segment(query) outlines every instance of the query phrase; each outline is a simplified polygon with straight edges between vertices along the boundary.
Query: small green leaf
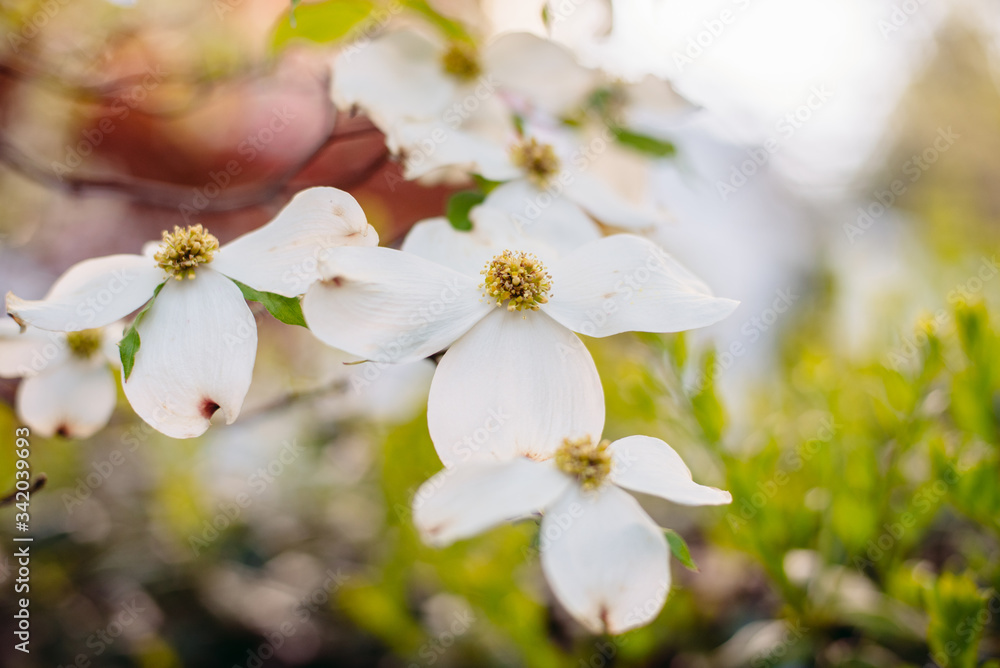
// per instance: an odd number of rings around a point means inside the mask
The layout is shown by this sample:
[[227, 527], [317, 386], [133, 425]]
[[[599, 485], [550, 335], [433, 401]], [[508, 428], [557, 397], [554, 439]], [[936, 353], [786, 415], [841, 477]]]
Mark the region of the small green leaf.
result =
[[246, 300], [257, 302], [263, 305], [272, 316], [284, 323], [308, 328], [301, 308], [301, 304], [298, 298], [282, 296], [274, 293], [258, 291], [238, 281], [232, 280], [238, 286]]
[[691, 557], [689, 549], [684, 539], [675, 531], [671, 529], [663, 529], [665, 537], [668, 543], [672, 553], [687, 569], [697, 572], [700, 571]]
[[297, 40], [305, 40], [320, 44], [329, 44], [350, 35], [353, 29], [368, 17], [374, 9], [374, 4], [369, 0], [327, 0], [326, 2], [308, 3], [293, 2], [288, 13], [281, 18], [275, 27], [271, 39], [271, 50], [277, 52], [284, 48], [291, 42]]
[[458, 192], [451, 196], [446, 207], [446, 216], [451, 225], [457, 230], [468, 231], [472, 229], [473, 225], [469, 216], [472, 208], [481, 203], [485, 198], [485, 194], [479, 191], [470, 191]]
[[619, 127], [612, 127], [611, 130], [615, 137], [618, 143], [654, 157], [670, 157], [676, 154], [676, 148], [673, 143], [631, 131], [627, 129]]
[[138, 333], [133, 325], [129, 327], [122, 339], [118, 344], [125, 379], [128, 380], [134, 365], [134, 360], [140, 346], [141, 341]]
[[156, 287], [151, 298], [138, 313], [118, 344], [123, 370], [125, 380], [127, 381], [133, 369], [136, 355], [141, 345], [141, 340], [136, 327], [151, 307], [154, 301], [164, 286], [166, 282], [163, 282]]
[[496, 188], [503, 184], [503, 182], [490, 180], [477, 174], [473, 174], [472, 177], [478, 187], [483, 193], [488, 194], [492, 192]]

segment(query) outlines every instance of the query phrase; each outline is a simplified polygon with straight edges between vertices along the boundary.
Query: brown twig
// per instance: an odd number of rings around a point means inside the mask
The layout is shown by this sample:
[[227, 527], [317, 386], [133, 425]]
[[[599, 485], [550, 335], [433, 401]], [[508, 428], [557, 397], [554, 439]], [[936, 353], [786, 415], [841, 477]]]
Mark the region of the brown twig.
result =
[[24, 490], [14, 490], [0, 498], [0, 507], [4, 507], [8, 505], [12, 505], [15, 501], [17, 494], [25, 492], [29, 494], [36, 492], [43, 488], [47, 482], [48, 479], [46, 473], [39, 473], [28, 489]]

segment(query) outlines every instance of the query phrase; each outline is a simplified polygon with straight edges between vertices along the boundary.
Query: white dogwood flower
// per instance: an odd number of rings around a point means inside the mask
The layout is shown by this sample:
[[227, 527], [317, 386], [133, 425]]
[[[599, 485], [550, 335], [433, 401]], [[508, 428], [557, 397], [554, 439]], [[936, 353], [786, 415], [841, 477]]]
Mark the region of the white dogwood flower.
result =
[[17, 389], [15, 407], [19, 418], [38, 435], [46, 437], [57, 435], [74, 438], [87, 438], [108, 424], [116, 403], [117, 391], [113, 368], [119, 366], [117, 344], [124, 326], [119, 322], [100, 328], [69, 333], [47, 332], [29, 327], [23, 330], [13, 320], [5, 318], [0, 323], [0, 378], [23, 378]]
[[566, 49], [550, 41], [528, 33], [507, 33], [484, 45], [481, 50], [467, 41], [445, 42], [434, 35], [414, 30], [400, 30], [383, 35], [360, 50], [348, 49], [338, 57], [334, 67], [332, 94], [335, 104], [342, 109], [358, 107], [391, 139], [406, 125], [442, 121], [456, 129], [474, 113], [494, 103], [536, 107], [555, 115], [570, 113], [595, 85], [597, 74], [580, 66]]
[[[576, 414], [586, 435], [564, 439], [555, 452], [542, 459], [522, 442], [507, 460], [466, 464], [441, 471], [420, 487], [414, 498], [413, 519], [425, 543], [441, 547], [503, 523], [542, 512], [539, 545], [542, 569], [556, 597], [573, 617], [594, 633], [620, 633], [651, 622], [662, 608], [670, 587], [669, 549], [663, 532], [626, 490], [655, 495], [676, 503], [693, 506], [730, 504], [729, 492], [697, 484], [679, 455], [665, 441], [645, 436], [632, 436], [612, 442], [597, 441], [603, 422], [582, 412]], [[523, 415], [527, 434], [534, 432], [538, 439], [550, 438], [546, 412]]]
[[[652, 209], [629, 201], [598, 176], [593, 166], [614, 140], [610, 134], [595, 136], [567, 125], [563, 119], [580, 117], [595, 91], [603, 91], [604, 79], [598, 71], [581, 67], [570, 53], [554, 42], [526, 33], [508, 33], [486, 44], [479, 53], [472, 45], [460, 41], [449, 44], [411, 30], [393, 32], [372, 42], [361, 51], [348, 50], [338, 59], [333, 80], [333, 99], [340, 108], [361, 108], [385, 134], [388, 148], [402, 157], [405, 178], [435, 180], [444, 175], [476, 175], [505, 184], [490, 196], [493, 208], [507, 212], [520, 223], [586, 217], [583, 211], [604, 224], [631, 230], [651, 228], [663, 222], [663, 216]], [[624, 95], [601, 95], [600, 100], [632, 100]], [[632, 90], [635, 86], [618, 85], [615, 90]], [[583, 224], [596, 229], [594, 221], [585, 220]]]
[[254, 290], [289, 297], [301, 295], [315, 278], [322, 255], [338, 245], [377, 245], [377, 233], [367, 224], [363, 211], [351, 195], [333, 188], [313, 188], [299, 193], [271, 222], [223, 246], [199, 225], [164, 233], [162, 243], [148, 245], [145, 255], [116, 255], [86, 260], [73, 266], [55, 282], [45, 299], [29, 301], [7, 294], [7, 310], [18, 322], [46, 330], [75, 332], [102, 326], [126, 316], [154, 298], [148, 310], [134, 323], [141, 345], [134, 357], [134, 367], [124, 380], [124, 393], [138, 415], [160, 432], [179, 439], [203, 434], [216, 410], [221, 410], [228, 425], [237, 418], [248, 390], [256, 354], [257, 335], [255, 320], [235, 280]]
[[[496, 251], [477, 275], [466, 261], [464, 273], [409, 253], [385, 248], [340, 248], [331, 250], [321, 270], [322, 278], [308, 290], [302, 302], [304, 316], [314, 334], [327, 344], [376, 363], [399, 363], [427, 357], [448, 347], [435, 372], [427, 404], [430, 435], [446, 465], [474, 458], [503, 457], [513, 447], [526, 447], [539, 456], [551, 455], [563, 438], [574, 435], [572, 417], [580, 407], [603, 420], [604, 407], [599, 378], [589, 352], [574, 332], [600, 338], [627, 331], [673, 332], [709, 325], [729, 315], [738, 302], [714, 297], [708, 287], [647, 239], [631, 235], [617, 235], [593, 241], [562, 257], [536, 256], [521, 249]], [[548, 438], [523, 432], [524, 414], [545, 414]]]

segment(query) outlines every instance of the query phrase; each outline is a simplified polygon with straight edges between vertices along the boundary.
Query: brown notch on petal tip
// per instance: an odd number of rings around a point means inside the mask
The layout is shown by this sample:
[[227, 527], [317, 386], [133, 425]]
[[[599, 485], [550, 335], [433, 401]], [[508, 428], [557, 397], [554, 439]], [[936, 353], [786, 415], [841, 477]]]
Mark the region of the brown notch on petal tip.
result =
[[344, 278], [340, 276], [334, 276], [327, 279], [323, 279], [321, 282], [328, 285], [332, 285], [337, 287], [341, 287], [344, 283]]
[[202, 400], [200, 407], [200, 414], [206, 419], [211, 419], [215, 412], [220, 409], [220, 405], [208, 398]]
[[609, 616], [609, 610], [606, 606], [602, 605], [599, 611], [599, 618], [605, 633], [610, 633]]
[[55, 434], [61, 437], [68, 438], [70, 437], [70, 430], [67, 424], [63, 423], [56, 428]]

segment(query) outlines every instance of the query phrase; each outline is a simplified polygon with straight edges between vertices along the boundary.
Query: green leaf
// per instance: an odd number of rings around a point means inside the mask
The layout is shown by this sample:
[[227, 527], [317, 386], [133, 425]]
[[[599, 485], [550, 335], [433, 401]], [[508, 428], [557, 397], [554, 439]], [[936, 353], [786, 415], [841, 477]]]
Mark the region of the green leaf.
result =
[[301, 304], [298, 298], [282, 296], [274, 293], [258, 291], [238, 281], [232, 280], [238, 286], [246, 300], [257, 302], [263, 305], [271, 315], [283, 323], [308, 328], [301, 308]]
[[445, 16], [436, 10], [425, 0], [404, 0], [402, 5], [419, 14], [426, 20], [440, 30], [447, 37], [453, 40], [457, 40], [469, 42], [473, 41], [467, 30], [462, 24], [455, 20]]
[[968, 576], [944, 572], [927, 595], [927, 606], [930, 620], [928, 628], [928, 641], [932, 651], [931, 657], [938, 665], [956, 668], [975, 668], [977, 661], [977, 650], [984, 626], [981, 615], [986, 609], [987, 596], [979, 590], [974, 580]]
[[492, 192], [496, 188], [503, 184], [503, 182], [490, 180], [477, 174], [473, 174], [472, 177], [478, 187], [483, 193], [488, 194]]
[[690, 570], [697, 572], [699, 571], [690, 554], [689, 548], [682, 536], [672, 529], [663, 529], [665, 537], [672, 553], [684, 566]]
[[375, 5], [369, 0], [327, 0], [326, 2], [306, 3], [293, 2], [287, 14], [280, 18], [271, 36], [271, 49], [275, 52], [282, 50], [291, 42], [297, 40], [305, 40], [320, 44], [328, 44], [339, 40], [347, 36], [370, 15]]
[[472, 229], [473, 225], [469, 216], [471, 209], [481, 203], [485, 198], [485, 194], [479, 191], [470, 191], [458, 192], [451, 196], [446, 207], [446, 216], [451, 225], [457, 230], [468, 231]]
[[670, 157], [676, 155], [676, 148], [673, 143], [631, 131], [627, 129], [619, 127], [612, 127], [611, 130], [618, 143], [654, 157]]
[[711, 443], [717, 443], [720, 439], [725, 426], [726, 418], [724, 409], [716, 394], [715, 387], [715, 377], [720, 369], [718, 365], [715, 350], [708, 350], [702, 360], [699, 381], [695, 389], [695, 393], [690, 399], [695, 418], [702, 430], [707, 440]]
[[131, 373], [134, 366], [135, 357], [141, 345], [141, 340], [136, 328], [146, 313], [151, 307], [154, 301], [166, 283], [166, 280], [155, 288], [152, 296], [149, 300], [138, 313], [118, 344], [123, 370], [125, 380], [127, 381]]

